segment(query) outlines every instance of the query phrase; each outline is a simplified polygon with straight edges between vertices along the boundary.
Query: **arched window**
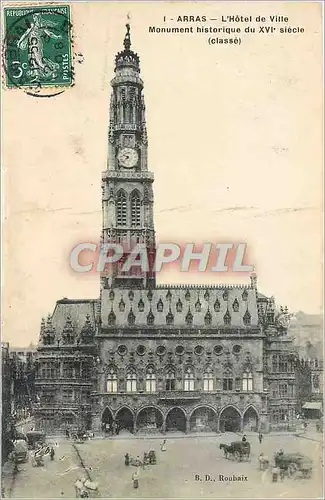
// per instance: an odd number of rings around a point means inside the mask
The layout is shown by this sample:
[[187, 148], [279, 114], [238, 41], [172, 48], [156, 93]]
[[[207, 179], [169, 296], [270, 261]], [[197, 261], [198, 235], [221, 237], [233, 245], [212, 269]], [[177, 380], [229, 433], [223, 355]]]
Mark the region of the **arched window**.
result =
[[171, 368], [169, 368], [166, 373], [166, 390], [169, 391], [174, 391], [175, 389], [175, 373], [173, 369]]
[[139, 193], [136, 191], [134, 191], [131, 196], [131, 226], [134, 227], [140, 227], [141, 225], [141, 203]]
[[156, 376], [153, 369], [151, 367], [147, 369], [146, 376], [146, 392], [150, 392], [151, 393], [156, 392]]
[[111, 368], [108, 373], [107, 379], [107, 383], [106, 392], [112, 393], [116, 393], [117, 391], [117, 377], [116, 370], [113, 368]]
[[184, 390], [187, 391], [194, 391], [194, 374], [192, 368], [188, 367], [185, 371], [184, 378]]
[[253, 389], [253, 376], [251, 372], [244, 372], [243, 377], [242, 390], [246, 392], [248, 391], [252, 391]]
[[136, 392], [137, 390], [137, 377], [135, 371], [131, 370], [127, 373], [127, 382], [126, 391], [129, 392]]
[[223, 376], [223, 390], [226, 391], [232, 391], [233, 389], [233, 375], [231, 370], [230, 369], [226, 369]]
[[120, 190], [117, 195], [116, 208], [116, 220], [117, 226], [126, 226], [127, 224], [127, 200], [126, 193], [122, 190]]
[[204, 371], [203, 382], [203, 390], [206, 391], [213, 391], [214, 389], [214, 381], [212, 371], [210, 367], [206, 369], [205, 373]]

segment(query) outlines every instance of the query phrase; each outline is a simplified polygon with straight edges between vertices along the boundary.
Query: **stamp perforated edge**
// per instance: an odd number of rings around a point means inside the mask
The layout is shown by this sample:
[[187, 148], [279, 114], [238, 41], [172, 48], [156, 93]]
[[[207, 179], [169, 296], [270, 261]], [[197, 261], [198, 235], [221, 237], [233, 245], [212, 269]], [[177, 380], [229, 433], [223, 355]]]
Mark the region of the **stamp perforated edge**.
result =
[[[2, 81], [2, 90], [11, 91], [16, 91], [21, 90], [29, 95], [33, 95], [36, 97], [52, 97], [68, 90], [75, 86], [75, 77], [74, 64], [76, 57], [74, 51], [74, 27], [72, 22], [71, 7], [71, 2], [64, 3], [62, 2], [33, 2], [28, 4], [19, 2], [15, 3], [7, 2], [1, 5], [2, 28], [1, 33], [1, 59]], [[5, 9], [20, 9], [33, 9], [31, 8], [40, 9], [46, 7], [68, 7], [69, 15], [69, 22], [70, 40], [69, 47], [71, 62], [71, 82], [69, 85], [55, 84], [50, 85], [46, 84], [42, 85], [38, 88], [43, 91], [55, 92], [55, 93], [47, 95], [36, 91], [36, 88], [31, 86], [7, 86], [6, 69], [6, 63], [5, 59], [6, 47], [5, 43], [6, 41]]]

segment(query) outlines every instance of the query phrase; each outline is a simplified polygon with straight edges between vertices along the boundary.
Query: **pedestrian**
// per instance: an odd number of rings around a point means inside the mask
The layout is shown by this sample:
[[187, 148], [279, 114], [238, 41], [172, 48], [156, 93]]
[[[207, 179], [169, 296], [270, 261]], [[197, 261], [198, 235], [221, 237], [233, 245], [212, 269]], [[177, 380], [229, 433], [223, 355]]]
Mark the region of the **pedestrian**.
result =
[[262, 453], [261, 453], [258, 460], [259, 460], [259, 466], [260, 470], [264, 470], [263, 471], [267, 469], [269, 465], [269, 458]]
[[261, 443], [262, 445], [263, 438], [263, 434], [260, 432], [258, 437], [260, 445]]
[[53, 447], [51, 447], [50, 452], [50, 458], [52, 462], [54, 460], [55, 452]]
[[278, 482], [279, 474], [280, 476], [280, 471], [279, 467], [276, 466], [272, 468], [272, 482]]
[[18, 463], [18, 459], [16, 451], [14, 451], [12, 456], [13, 462], [13, 473], [16, 474], [19, 472]]
[[149, 455], [149, 453], [145, 452], [144, 451], [143, 460], [143, 469], [150, 464]]
[[70, 433], [68, 429], [66, 429], [66, 438], [69, 439], [70, 437]]
[[167, 448], [166, 441], [166, 439], [164, 439], [161, 445], [161, 451], [165, 452]]
[[137, 471], [132, 474], [133, 488], [137, 489], [139, 486], [139, 473]]
[[126, 453], [125, 456], [125, 466], [129, 466], [130, 464], [130, 458], [129, 453]]

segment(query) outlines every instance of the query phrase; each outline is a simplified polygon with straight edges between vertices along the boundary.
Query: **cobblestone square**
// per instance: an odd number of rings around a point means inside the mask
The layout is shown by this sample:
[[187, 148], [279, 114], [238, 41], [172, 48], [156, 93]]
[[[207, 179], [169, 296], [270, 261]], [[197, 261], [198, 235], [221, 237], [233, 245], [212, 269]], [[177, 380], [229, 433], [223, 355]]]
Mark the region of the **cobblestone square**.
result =
[[[248, 439], [251, 444], [251, 456], [249, 462], [239, 462], [225, 459], [219, 447], [220, 443], [230, 443], [241, 438], [235, 434], [227, 433], [213, 437], [187, 437], [167, 435], [167, 451], [161, 452], [160, 447], [163, 438], [138, 437], [134, 438], [127, 434], [111, 439], [95, 439], [76, 445], [83, 462], [93, 481], [99, 482], [100, 497], [121, 498], [266, 498], [313, 498], [322, 496], [322, 447], [320, 442], [288, 435], [268, 435], [260, 445], [256, 434], [248, 435]], [[28, 463], [19, 465], [20, 471], [13, 481], [9, 468], [5, 471], [4, 485], [7, 497], [18, 498], [75, 498], [74, 484], [79, 475], [86, 475], [72, 442], [62, 439], [56, 441], [56, 455], [53, 463], [46, 457], [44, 467], [33, 468], [30, 459]], [[312, 479], [303, 479], [298, 477], [294, 479], [285, 478], [282, 482], [272, 484], [270, 471], [260, 472], [258, 465], [258, 456], [262, 452], [270, 458], [281, 448], [286, 452], [301, 452], [313, 459], [314, 463]], [[157, 455], [157, 464], [140, 470], [139, 489], [134, 489], [132, 483], [132, 474], [137, 468], [124, 465], [124, 454], [129, 453], [133, 458], [151, 449], [155, 450]], [[234, 475], [243, 479], [234, 481], [221, 480], [219, 475], [229, 478]]]

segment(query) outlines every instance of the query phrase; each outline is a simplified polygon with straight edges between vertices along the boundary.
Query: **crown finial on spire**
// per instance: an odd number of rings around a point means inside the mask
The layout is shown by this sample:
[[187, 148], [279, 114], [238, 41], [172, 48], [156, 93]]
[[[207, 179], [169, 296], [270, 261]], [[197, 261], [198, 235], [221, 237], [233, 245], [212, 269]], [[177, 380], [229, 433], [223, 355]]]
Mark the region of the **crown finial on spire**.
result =
[[128, 23], [127, 22], [126, 27], [127, 31], [124, 40], [124, 46], [125, 50], [130, 50], [131, 45], [130, 32], [130, 24]]

